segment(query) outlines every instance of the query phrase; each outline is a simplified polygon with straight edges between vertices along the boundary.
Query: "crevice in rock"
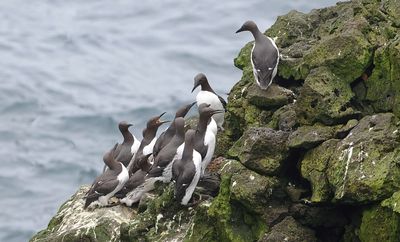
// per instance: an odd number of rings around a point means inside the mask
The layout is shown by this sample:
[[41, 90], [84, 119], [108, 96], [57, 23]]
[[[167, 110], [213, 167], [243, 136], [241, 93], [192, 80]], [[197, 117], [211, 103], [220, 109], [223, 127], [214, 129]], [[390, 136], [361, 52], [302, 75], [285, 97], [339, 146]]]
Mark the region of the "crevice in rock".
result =
[[289, 157], [285, 161], [280, 176], [287, 179], [287, 184], [286, 192], [292, 201], [298, 201], [304, 198], [311, 196], [311, 186], [310, 182], [301, 176], [300, 167], [300, 163], [304, 156], [307, 150], [302, 148], [298, 148], [290, 150]]
[[303, 86], [304, 82], [304, 80], [303, 79], [299, 79], [297, 80], [292, 77], [291, 77], [288, 79], [281, 77], [277, 75], [274, 80], [274, 82], [280, 86], [290, 90], [296, 95], [299, 95], [299, 89]]
[[350, 105], [362, 113], [361, 117], [362, 116], [363, 116], [373, 113], [372, 101], [366, 100], [366, 98], [368, 88], [365, 82], [372, 74], [375, 67], [374, 61], [372, 56], [371, 64], [367, 67], [362, 75], [356, 79], [351, 83], [350, 82], [350, 86], [355, 96], [350, 101]]
[[303, 225], [309, 227], [315, 231], [318, 241], [331, 242], [341, 241], [345, 233], [346, 227], [351, 226], [358, 228], [359, 226], [362, 208], [355, 206], [339, 204], [335, 205], [323, 204], [313, 204], [313, 206], [299, 203], [291, 206], [289, 210], [290, 215]]

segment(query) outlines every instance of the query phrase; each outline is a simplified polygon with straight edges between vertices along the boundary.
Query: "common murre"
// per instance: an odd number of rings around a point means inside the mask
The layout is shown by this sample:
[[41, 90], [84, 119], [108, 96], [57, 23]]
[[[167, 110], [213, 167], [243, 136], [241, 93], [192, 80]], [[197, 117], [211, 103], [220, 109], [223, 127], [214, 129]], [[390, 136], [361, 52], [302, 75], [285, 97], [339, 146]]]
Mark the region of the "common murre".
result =
[[129, 176], [126, 167], [120, 162], [114, 159], [115, 151], [117, 147], [117, 143], [111, 151], [107, 152], [103, 157], [103, 161], [109, 168], [102, 174], [96, 178], [88, 192], [85, 197], [86, 201], [84, 207], [85, 209], [91, 204], [97, 200], [102, 207], [108, 204], [108, 200], [118, 192], [124, 185], [128, 180]]
[[201, 168], [201, 156], [194, 148], [194, 143], [195, 135], [196, 131], [191, 129], [186, 132], [185, 137], [184, 150], [183, 148], [182, 158], [175, 160], [172, 166], [172, 178], [175, 182], [175, 199], [183, 205], [187, 205], [191, 198], [197, 184], [200, 178]]
[[[225, 110], [226, 106], [226, 101], [215, 92], [211, 87], [206, 76], [202, 73], [200, 73], [195, 76], [194, 81], [194, 85], [192, 91], [192, 92], [199, 86], [201, 86], [201, 90], [199, 92], [196, 96], [197, 106], [201, 105], [202, 104], [210, 104], [212, 109], [217, 110]], [[219, 129], [223, 130], [224, 116], [224, 112], [219, 112], [221, 113], [216, 113], [213, 117]]]
[[246, 21], [239, 30], [235, 31], [238, 33], [244, 31], [250, 31], [252, 34], [255, 40], [253, 47], [251, 51], [251, 63], [253, 68], [253, 72], [256, 82], [260, 88], [266, 90], [271, 84], [276, 75], [279, 62], [279, 50], [276, 45], [274, 40], [272, 38], [268, 37], [261, 33], [256, 24], [252, 21]]

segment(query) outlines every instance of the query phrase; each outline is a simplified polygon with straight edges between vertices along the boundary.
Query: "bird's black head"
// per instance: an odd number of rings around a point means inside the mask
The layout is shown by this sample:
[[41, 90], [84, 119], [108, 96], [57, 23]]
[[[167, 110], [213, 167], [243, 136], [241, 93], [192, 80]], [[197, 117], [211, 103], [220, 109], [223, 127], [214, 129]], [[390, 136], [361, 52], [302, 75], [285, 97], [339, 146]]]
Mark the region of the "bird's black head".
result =
[[206, 104], [204, 103], [200, 105], [198, 109], [200, 117], [206, 117], [207, 119], [211, 117], [213, 115], [218, 113], [222, 113], [225, 111], [223, 110], [216, 110], [211, 108], [210, 105], [211, 104]]
[[166, 112], [165, 112], [160, 115], [152, 118], [147, 122], [147, 129], [157, 128], [163, 124], [171, 121], [162, 121], [160, 120], [161, 118]]
[[186, 105], [180, 108], [176, 111], [175, 118], [181, 117], [185, 117], [187, 113], [188, 113], [192, 106], [196, 104], [196, 102], [193, 102], [193, 103]]
[[256, 24], [254, 23], [256, 22], [251, 21], [247, 21], [241, 26], [242, 27], [235, 32], [238, 33], [244, 31], [249, 31], [253, 33], [254, 33], [254, 31], [258, 30], [258, 28]]
[[174, 122], [175, 127], [176, 131], [177, 132], [181, 131], [182, 133], [184, 130], [185, 120], [183, 119], [185, 118], [179, 117], [175, 119]]
[[197, 74], [194, 78], [194, 85], [192, 91], [192, 92], [199, 86], [206, 87], [204, 86], [209, 86], [207, 78], [204, 73], [201, 73]]
[[122, 133], [128, 130], [130, 126], [134, 125], [129, 123], [128, 123], [125, 121], [121, 121], [118, 126], [120, 131], [122, 132], [120, 133]]

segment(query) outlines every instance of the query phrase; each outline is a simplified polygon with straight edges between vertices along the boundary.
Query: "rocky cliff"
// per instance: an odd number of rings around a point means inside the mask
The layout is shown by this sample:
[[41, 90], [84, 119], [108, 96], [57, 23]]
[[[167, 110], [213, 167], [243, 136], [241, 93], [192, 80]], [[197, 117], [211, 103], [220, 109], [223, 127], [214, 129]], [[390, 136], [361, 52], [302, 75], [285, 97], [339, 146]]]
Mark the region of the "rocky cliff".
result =
[[217, 158], [212, 167], [221, 179], [219, 194], [215, 197], [198, 197], [193, 207], [182, 207], [173, 201], [172, 185], [160, 185], [155, 192], [144, 197], [137, 208], [115, 207], [84, 211], [82, 197], [88, 187], [84, 186], [62, 207], [46, 228], [33, 237], [31, 241], [275, 241], [400, 241], [400, 22], [400, 0], [362, 0], [340, 3], [333, 7], [315, 10], [307, 14], [294, 11], [278, 18], [275, 24], [265, 32], [269, 36], [274, 37], [282, 55], [275, 84], [266, 91], [260, 90], [254, 83], [250, 61], [251, 42], [246, 45], [235, 60], [235, 65], [243, 71], [242, 79], [233, 86], [228, 98], [228, 110], [226, 114], [226, 129], [218, 138]]

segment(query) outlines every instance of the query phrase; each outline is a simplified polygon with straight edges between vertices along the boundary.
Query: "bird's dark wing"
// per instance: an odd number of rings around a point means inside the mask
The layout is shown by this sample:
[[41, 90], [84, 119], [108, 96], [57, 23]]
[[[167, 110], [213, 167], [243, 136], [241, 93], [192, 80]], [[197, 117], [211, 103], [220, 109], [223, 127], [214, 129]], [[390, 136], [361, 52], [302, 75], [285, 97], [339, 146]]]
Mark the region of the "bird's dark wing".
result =
[[275, 48], [271, 43], [267, 42], [266, 43], [256, 44], [252, 55], [252, 59], [258, 80], [260, 83], [269, 84], [273, 71], [277, 64], [278, 60], [278, 53]]
[[181, 174], [179, 174], [175, 184], [175, 197], [177, 201], [181, 202], [183, 198], [185, 195], [186, 189], [188, 188], [194, 177], [196, 172], [194, 164], [191, 164], [189, 167], [189, 164], [186, 164], [185, 168]]
[[162, 176], [164, 169], [164, 168], [159, 166], [155, 167], [153, 166], [149, 172], [148, 171], [147, 177], [158, 177]]
[[131, 152], [131, 146], [129, 145], [121, 145], [121, 147], [119, 153], [115, 158], [116, 160], [120, 162], [126, 167], [127, 167], [129, 163], [133, 156], [133, 154]]
[[96, 183], [94, 183], [89, 191], [86, 196], [86, 200], [84, 208], [85, 208], [95, 201], [101, 196], [103, 196], [111, 192], [118, 186], [119, 182], [116, 178], [117, 177], [103, 177], [103, 179], [99, 179]]
[[227, 105], [226, 101], [221, 97], [222, 96], [217, 95], [219, 99], [223, 106], [225, 112], [226, 111], [227, 111], [226, 107]]
[[181, 159], [176, 159], [176, 157], [175, 157], [172, 162], [173, 162], [172, 167], [172, 180], [176, 181], [178, 178], [179, 174], [180, 174], [182, 169], [181, 168], [181, 161], [182, 163]]

